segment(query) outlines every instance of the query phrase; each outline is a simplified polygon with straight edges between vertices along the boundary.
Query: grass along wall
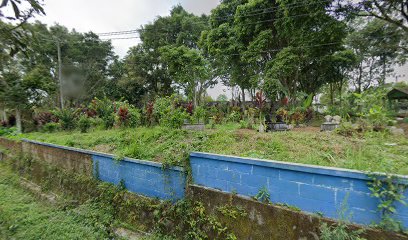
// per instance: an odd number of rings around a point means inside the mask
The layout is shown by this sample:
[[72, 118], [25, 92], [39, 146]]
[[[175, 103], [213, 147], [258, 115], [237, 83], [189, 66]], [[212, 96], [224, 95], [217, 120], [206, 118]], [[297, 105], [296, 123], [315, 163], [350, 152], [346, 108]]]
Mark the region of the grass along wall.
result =
[[[317, 214], [336, 219], [344, 217], [355, 223], [366, 224], [379, 223], [382, 216], [378, 208], [380, 202], [378, 198], [371, 196], [371, 192], [367, 184], [370, 180], [369, 176], [363, 172], [350, 170], [280, 162], [203, 153], [193, 152], [190, 156], [193, 180], [195, 184], [231, 193], [235, 193], [246, 196], [253, 197], [260, 193], [268, 196], [273, 203], [279, 203], [294, 206], [304, 211]], [[394, 219], [401, 222], [406, 229], [408, 225], [408, 207], [403, 204], [396, 203], [396, 213], [392, 215]], [[398, 180], [401, 188], [405, 190], [402, 194], [408, 199], [407, 183], [408, 178], [401, 176]], [[345, 215], [339, 216], [340, 211], [344, 208], [348, 209]]]

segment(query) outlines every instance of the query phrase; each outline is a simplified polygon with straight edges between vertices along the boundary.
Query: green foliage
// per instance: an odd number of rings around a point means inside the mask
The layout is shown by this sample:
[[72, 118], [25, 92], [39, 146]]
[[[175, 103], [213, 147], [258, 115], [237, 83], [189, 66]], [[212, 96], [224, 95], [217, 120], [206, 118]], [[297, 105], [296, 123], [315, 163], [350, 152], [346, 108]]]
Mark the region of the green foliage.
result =
[[28, 193], [26, 189], [21, 188], [20, 182], [17, 176], [12, 173], [4, 165], [1, 165], [0, 182], [0, 190], [2, 193], [0, 196], [0, 204], [2, 208], [0, 216], [0, 238], [5, 239], [25, 239], [29, 240], [40, 239], [107, 239], [113, 237], [106, 223], [107, 218], [104, 209], [95, 206], [91, 204], [87, 204], [76, 207], [64, 207], [60, 205], [55, 206], [47, 203], [41, 202], [37, 199]]
[[0, 136], [10, 136], [15, 135], [17, 134], [16, 129], [17, 128], [12, 128], [4, 127], [0, 126]]
[[364, 240], [366, 239], [359, 236], [362, 232], [363, 231], [353, 231], [349, 230], [346, 223], [341, 221], [334, 225], [329, 225], [326, 223], [322, 223], [320, 226], [320, 239], [323, 240]]
[[156, 99], [154, 106], [154, 115], [156, 119], [158, 119], [160, 126], [172, 128], [179, 128], [184, 124], [184, 120], [188, 119], [188, 114], [181, 108], [177, 107], [177, 105], [180, 101], [179, 97], [175, 95], [171, 95], [173, 96], [160, 98]]
[[132, 106], [130, 106], [129, 109], [129, 115], [128, 126], [133, 128], [141, 125], [141, 115], [140, 110]]
[[225, 102], [228, 101], [228, 97], [224, 94], [220, 94], [220, 96], [219, 94], [216, 100], [217, 101]]
[[115, 122], [115, 103], [106, 97], [105, 97], [101, 99], [95, 98], [92, 102], [89, 109], [93, 109], [102, 120], [103, 120], [105, 129], [107, 129], [112, 128]]
[[240, 217], [245, 217], [249, 214], [240, 206], [234, 206], [231, 204], [226, 204], [226, 205], [218, 207], [217, 208], [218, 211], [224, 216], [235, 220], [236, 219]]
[[240, 120], [239, 122], [241, 130], [242, 129], [252, 129], [252, 124], [247, 120]]
[[85, 114], [81, 114], [78, 121], [78, 128], [80, 129], [81, 133], [85, 133], [88, 132], [91, 126], [91, 121], [87, 115]]
[[226, 122], [238, 123], [240, 121], [241, 117], [241, 113], [238, 111], [233, 110], [227, 117], [226, 120]]
[[[237, 239], [234, 234], [228, 232], [228, 228], [224, 226], [212, 215], [208, 215], [203, 204], [203, 203], [186, 199], [179, 201], [173, 205], [167, 206], [163, 209], [157, 209], [154, 213], [155, 220], [157, 218], [156, 231], [160, 234], [162, 234], [177, 238], [181, 238], [189, 240], [202, 239], [209, 239], [209, 236], [214, 235], [213, 239], [225, 239], [232, 240]], [[175, 225], [169, 229], [166, 226], [172, 219], [176, 219]]]
[[199, 107], [195, 107], [194, 112], [192, 116], [192, 119], [197, 123], [202, 123], [206, 122], [206, 118], [208, 114], [207, 115], [207, 110], [203, 107], [201, 106], [197, 106]]
[[388, 231], [403, 232], [402, 224], [398, 220], [393, 219], [392, 215], [397, 213], [395, 205], [396, 203], [400, 203], [406, 206], [407, 204], [404, 200], [404, 191], [406, 190], [406, 186], [403, 184], [399, 184], [398, 181], [399, 181], [397, 177], [392, 175], [381, 176], [372, 174], [370, 176], [371, 181], [368, 184], [372, 196], [378, 198], [379, 202], [378, 209], [382, 215], [382, 219], [378, 226]]
[[266, 187], [262, 187], [264, 188], [259, 189], [258, 193], [254, 197], [255, 200], [265, 203], [269, 204], [271, 202], [270, 199], [270, 195], [268, 189]]
[[304, 122], [306, 117], [305, 115], [305, 111], [301, 108], [296, 108], [294, 109], [289, 111], [288, 113], [290, 122], [295, 125], [298, 125]]
[[42, 131], [48, 133], [56, 132], [56, 131], [60, 130], [60, 124], [58, 123], [51, 122], [49, 123], [44, 124], [41, 128]]
[[374, 129], [377, 130], [384, 130], [386, 125], [388, 125], [388, 121], [390, 120], [386, 111], [383, 107], [376, 105], [375, 105], [371, 107], [368, 112], [365, 116], [366, 119], [372, 124]]
[[341, 122], [338, 128], [335, 129], [335, 132], [340, 135], [348, 137], [352, 136], [357, 132], [357, 128], [350, 122]]
[[60, 125], [63, 130], [71, 130], [75, 128], [76, 126], [77, 115], [77, 111], [75, 109], [69, 108], [65, 108], [63, 109], [58, 109], [54, 111], [53, 110], [54, 115], [58, 117]]
[[323, 222], [321, 223], [319, 228], [320, 232], [320, 238], [323, 240], [367, 240], [359, 236], [364, 233], [364, 229], [356, 230], [350, 230], [348, 226], [347, 227], [348, 220], [351, 216], [351, 213], [347, 215], [348, 209], [347, 203], [349, 195], [348, 197], [348, 193], [345, 198], [341, 204], [340, 208], [338, 211], [338, 215], [339, 221], [334, 224], [330, 224]]
[[[188, 152], [197, 151], [245, 157], [251, 157], [290, 162], [354, 169], [365, 171], [388, 172], [408, 175], [408, 161], [405, 147], [408, 143], [406, 137], [396, 137], [385, 132], [366, 131], [349, 137], [322, 132], [299, 131], [281, 132], [262, 134], [255, 131], [245, 131], [239, 130], [239, 124], [229, 123], [230, 124], [214, 125], [214, 129], [208, 129], [202, 132], [186, 131], [157, 126], [151, 127], [139, 127], [135, 129], [120, 128], [108, 130], [94, 129], [92, 133], [82, 134], [78, 132], [58, 132], [50, 134], [38, 133], [23, 134], [17, 138], [26, 138], [39, 141], [100, 151], [128, 157], [169, 163], [184, 166], [188, 159]], [[388, 142], [397, 144], [391, 147], [384, 144]]]
[[[194, 101], [195, 106], [200, 104], [196, 101], [200, 99], [202, 94], [203, 94], [205, 89], [209, 87], [212, 83], [211, 79], [209, 76], [209, 63], [204, 57], [199, 50], [195, 49], [191, 49], [185, 46], [162, 46], [159, 50], [162, 57], [166, 63], [169, 67], [169, 72], [171, 76], [175, 79], [177, 83], [184, 87], [185, 94], [189, 100]], [[198, 85], [202, 90], [197, 91]]]

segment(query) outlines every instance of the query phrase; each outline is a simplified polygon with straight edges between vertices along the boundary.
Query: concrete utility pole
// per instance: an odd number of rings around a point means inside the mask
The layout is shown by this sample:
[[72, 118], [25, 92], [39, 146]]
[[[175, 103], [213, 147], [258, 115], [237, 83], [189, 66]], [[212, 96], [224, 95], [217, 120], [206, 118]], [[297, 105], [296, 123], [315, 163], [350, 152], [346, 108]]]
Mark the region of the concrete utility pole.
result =
[[65, 108], [64, 107], [63, 91], [62, 82], [62, 65], [61, 54], [60, 43], [57, 39], [57, 43], [58, 61], [58, 75], [59, 81], [60, 95], [60, 99], [61, 109]]

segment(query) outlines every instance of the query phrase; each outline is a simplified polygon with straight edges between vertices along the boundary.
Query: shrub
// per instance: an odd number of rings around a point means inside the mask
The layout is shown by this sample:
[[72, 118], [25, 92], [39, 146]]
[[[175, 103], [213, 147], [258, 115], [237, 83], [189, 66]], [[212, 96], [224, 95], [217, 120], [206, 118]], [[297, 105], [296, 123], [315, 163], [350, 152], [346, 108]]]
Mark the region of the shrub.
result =
[[162, 126], [173, 128], [181, 128], [184, 122], [184, 120], [188, 118], [188, 113], [185, 112], [184, 109], [178, 108], [174, 109], [173, 109], [170, 114], [166, 115], [161, 119], [160, 124]]
[[77, 115], [77, 111], [74, 109], [68, 108], [64, 108], [66, 109], [60, 109], [53, 112], [59, 119], [60, 124], [62, 129], [65, 130], [71, 130], [75, 128], [75, 123]]
[[101, 118], [97, 117], [95, 118], [90, 118], [91, 126], [92, 127], [94, 127], [100, 130], [105, 128], [104, 122]]
[[144, 120], [145, 124], [150, 126], [154, 124], [154, 102], [148, 102], [145, 107], [143, 117], [144, 115]]
[[226, 120], [228, 122], [239, 122], [241, 118], [241, 115], [239, 111], [237, 111], [233, 110], [228, 116]]
[[200, 106], [194, 109], [194, 112], [192, 117], [194, 122], [198, 123], [202, 122], [204, 123], [206, 119], [205, 119], [207, 115], [207, 112], [205, 108]]
[[125, 106], [121, 106], [118, 111], [117, 113], [118, 121], [118, 125], [121, 126], [127, 126], [130, 116], [128, 108]]
[[343, 221], [342, 221], [335, 225], [330, 226], [326, 223], [321, 223], [320, 228], [321, 240], [364, 240], [366, 239], [359, 236], [363, 232], [358, 230], [356, 231], [350, 231], [347, 226]]
[[47, 123], [42, 126], [41, 129], [43, 132], [47, 132], [50, 133], [55, 132], [59, 130], [60, 130], [60, 124], [53, 122], [49, 122], [51, 123]]
[[130, 107], [129, 109], [129, 113], [128, 126], [131, 127], [136, 127], [140, 125], [141, 125], [141, 117], [140, 110], [134, 107]]
[[36, 125], [42, 126], [48, 123], [57, 122], [58, 122], [58, 117], [56, 116], [51, 112], [41, 112], [37, 114], [37, 115], [34, 119]]
[[285, 108], [281, 107], [282, 108], [279, 108], [276, 112], [277, 115], [281, 117], [282, 120], [286, 122], [288, 119], [288, 112]]
[[215, 107], [211, 107], [209, 113], [211, 117], [210, 118], [211, 122], [214, 124], [218, 124], [222, 123], [222, 122], [224, 118], [224, 112], [219, 110], [219, 109]]
[[16, 128], [12, 127], [13, 128], [1, 127], [0, 128], [0, 136], [5, 136], [16, 135]]
[[107, 130], [108, 129], [114, 126], [115, 120], [116, 104], [110, 100], [106, 97], [102, 99], [95, 98], [91, 103], [90, 109], [94, 110], [97, 114], [103, 121], [104, 122], [104, 126]]
[[377, 105], [373, 105], [369, 110], [367, 114], [365, 114], [365, 116], [370, 122], [373, 125], [373, 129], [379, 131], [384, 130], [386, 125], [388, 124], [389, 119], [387, 115], [387, 111], [380, 106]]
[[292, 124], [299, 125], [299, 124], [304, 122], [305, 118], [305, 115], [302, 109], [298, 108], [290, 112], [289, 115], [290, 115], [289, 118]]
[[171, 95], [173, 96], [160, 98], [156, 99], [153, 110], [153, 114], [158, 121], [161, 126], [169, 127], [174, 128], [179, 128], [183, 125], [184, 121], [189, 118], [188, 114], [184, 109], [180, 107], [176, 107], [180, 101], [179, 97], [175, 95]]
[[189, 102], [186, 107], [186, 111], [189, 115], [193, 115], [195, 108], [194, 110], [194, 106], [192, 102]]
[[81, 133], [85, 133], [88, 132], [88, 131], [91, 126], [91, 121], [86, 114], [81, 114], [81, 115], [78, 122], [78, 126], [81, 132]]
[[242, 120], [238, 123], [240, 123], [240, 128], [243, 129], [252, 129], [252, 123], [251, 125], [250, 121], [246, 120]]
[[357, 130], [354, 125], [350, 122], [342, 122], [336, 130], [335, 129], [336, 133], [337, 133], [343, 136], [352, 136], [355, 132], [356, 134]]

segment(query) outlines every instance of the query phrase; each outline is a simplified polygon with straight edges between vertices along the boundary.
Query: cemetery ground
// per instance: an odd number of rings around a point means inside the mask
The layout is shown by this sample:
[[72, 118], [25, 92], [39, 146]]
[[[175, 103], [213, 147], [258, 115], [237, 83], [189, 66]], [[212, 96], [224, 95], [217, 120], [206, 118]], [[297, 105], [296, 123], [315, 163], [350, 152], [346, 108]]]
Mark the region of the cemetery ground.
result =
[[86, 149], [115, 154], [119, 159], [125, 157], [161, 162], [170, 165], [184, 166], [187, 162], [189, 153], [193, 151], [208, 152], [212, 153], [299, 163], [359, 170], [371, 172], [381, 172], [408, 175], [408, 138], [403, 135], [392, 135], [386, 131], [379, 132], [369, 131], [362, 133], [355, 132], [349, 135], [344, 136], [336, 132], [320, 132], [317, 126], [295, 128], [291, 131], [260, 133], [252, 129], [241, 129], [238, 123], [216, 125], [212, 128], [208, 127], [203, 131], [192, 131], [159, 127], [117, 128], [106, 130], [95, 128], [86, 133], [81, 133], [77, 130], [49, 133], [35, 132], [9, 137], [16, 139], [23, 138], [66, 146]]

